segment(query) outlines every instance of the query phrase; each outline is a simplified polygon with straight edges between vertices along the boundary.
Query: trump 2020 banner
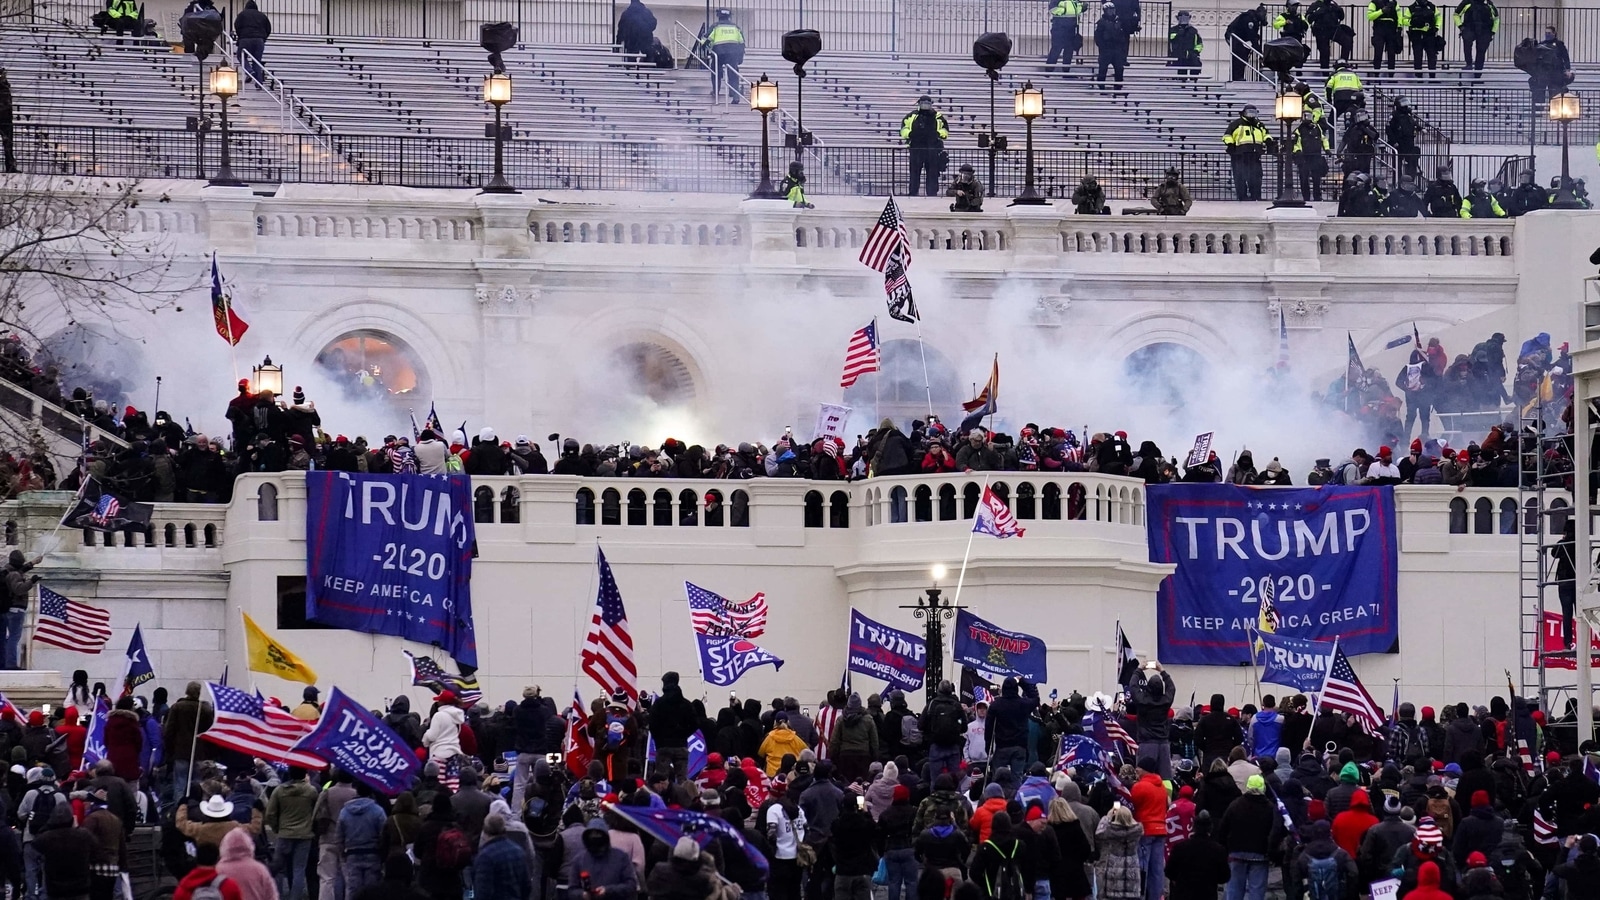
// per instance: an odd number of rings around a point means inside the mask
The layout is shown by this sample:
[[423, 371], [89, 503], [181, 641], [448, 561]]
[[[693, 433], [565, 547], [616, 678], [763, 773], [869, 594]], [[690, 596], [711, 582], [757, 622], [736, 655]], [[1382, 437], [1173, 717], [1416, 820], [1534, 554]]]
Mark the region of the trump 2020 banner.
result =
[[1319, 693], [1322, 689], [1334, 647], [1332, 642], [1312, 641], [1274, 634], [1261, 633], [1256, 636], [1262, 670], [1260, 676], [1262, 682], [1286, 686], [1300, 693]]
[[957, 612], [954, 633], [954, 659], [956, 663], [1001, 677], [1024, 677], [1036, 685], [1047, 682], [1047, 654], [1044, 642], [1036, 636], [1005, 630], [964, 610]]
[[418, 767], [418, 760], [405, 741], [378, 719], [335, 686], [316, 727], [297, 742], [291, 750], [308, 752], [333, 764], [386, 796], [395, 796], [409, 788]]
[[924, 681], [927, 659], [926, 641], [921, 637], [885, 626], [852, 609], [847, 664], [849, 671], [884, 680], [894, 687], [906, 691], [921, 690]]
[[393, 635], [444, 648], [459, 664], [477, 666], [470, 593], [471, 565], [475, 539], [470, 481], [467, 475], [376, 475], [317, 471], [307, 473], [307, 618], [320, 624], [363, 632]]
[[1397, 648], [1397, 534], [1392, 489], [1387, 486], [1326, 486], [1308, 489], [1255, 488], [1218, 484], [1150, 485], [1147, 527], [1152, 562], [1174, 564], [1177, 571], [1162, 582], [1158, 594], [1158, 653], [1164, 663], [1203, 665], [1240, 665], [1252, 659], [1247, 627], [1257, 623], [1263, 589], [1270, 593], [1279, 617], [1276, 634], [1308, 640], [1338, 641], [1347, 655], [1392, 652]]

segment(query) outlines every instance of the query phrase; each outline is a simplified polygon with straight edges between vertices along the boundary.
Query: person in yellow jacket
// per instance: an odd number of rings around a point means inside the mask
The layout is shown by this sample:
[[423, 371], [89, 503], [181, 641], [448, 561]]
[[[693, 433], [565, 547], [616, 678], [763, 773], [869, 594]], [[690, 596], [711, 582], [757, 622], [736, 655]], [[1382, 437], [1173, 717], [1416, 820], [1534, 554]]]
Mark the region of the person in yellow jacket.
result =
[[1325, 94], [1333, 104], [1335, 114], [1343, 118], [1347, 113], [1361, 103], [1362, 83], [1361, 79], [1351, 68], [1348, 63], [1341, 62], [1334, 73], [1325, 81]]
[[1256, 201], [1261, 200], [1262, 170], [1262, 154], [1267, 151], [1271, 139], [1270, 134], [1258, 117], [1258, 109], [1253, 105], [1246, 105], [1239, 116], [1227, 125], [1222, 139], [1230, 158], [1236, 199]]
[[1470, 184], [1470, 191], [1461, 201], [1460, 218], [1505, 218], [1508, 214], [1497, 199], [1487, 191], [1485, 179], [1473, 179]]
[[126, 34], [131, 34], [136, 37], [140, 36], [142, 32], [142, 23], [135, 0], [109, 0], [106, 9], [107, 20], [111, 30], [117, 34], [119, 39]]
[[777, 191], [796, 208], [808, 209], [815, 208], [807, 199], [804, 189], [805, 177], [803, 165], [798, 159], [789, 163], [788, 172]]
[[1393, 71], [1395, 63], [1395, 57], [1402, 47], [1402, 34], [1401, 11], [1398, 5], [1398, 0], [1371, 0], [1367, 6], [1366, 16], [1372, 28], [1372, 42], [1374, 50], [1373, 67], [1375, 71], [1381, 69], [1386, 58], [1388, 69]]
[[1301, 196], [1308, 201], [1323, 201], [1323, 180], [1329, 170], [1328, 155], [1332, 150], [1329, 134], [1315, 118], [1310, 108], [1304, 110], [1300, 122], [1293, 128], [1291, 151], [1301, 190]]
[[910, 155], [910, 177], [909, 196], [917, 196], [919, 184], [925, 186], [927, 196], [936, 196], [939, 191], [939, 177], [944, 169], [944, 140], [949, 137], [948, 125], [942, 113], [935, 109], [930, 96], [925, 94], [918, 99], [917, 107], [903, 118], [899, 134], [908, 147]]
[[716, 11], [717, 21], [706, 34], [705, 45], [711, 56], [712, 68], [712, 96], [714, 101], [720, 98], [725, 91], [730, 103], [737, 101], [737, 86], [740, 80], [739, 69], [744, 59], [745, 39], [742, 30], [731, 22], [732, 12], [724, 7]]
[[757, 754], [763, 761], [766, 775], [770, 778], [777, 774], [781, 766], [784, 755], [791, 754], [798, 758], [800, 754], [809, 748], [805, 741], [789, 727], [787, 712], [778, 712], [774, 717], [774, 727], [764, 740], [758, 749]]
[[1065, 71], [1070, 72], [1075, 55], [1082, 45], [1080, 23], [1083, 7], [1081, 0], [1057, 0], [1050, 9], [1050, 34], [1051, 42], [1046, 65], [1053, 72], [1060, 60], [1065, 66]]
[[1463, 69], [1475, 71], [1480, 79], [1488, 46], [1497, 35], [1500, 22], [1500, 13], [1493, 0], [1464, 0], [1455, 7], [1453, 19], [1462, 39], [1464, 56]]
[[1400, 10], [1400, 23], [1409, 37], [1414, 70], [1420, 72], [1426, 56], [1430, 77], [1437, 77], [1433, 73], [1437, 70], [1439, 53], [1443, 46], [1444, 11], [1431, 0], [1413, 0], [1411, 5]]

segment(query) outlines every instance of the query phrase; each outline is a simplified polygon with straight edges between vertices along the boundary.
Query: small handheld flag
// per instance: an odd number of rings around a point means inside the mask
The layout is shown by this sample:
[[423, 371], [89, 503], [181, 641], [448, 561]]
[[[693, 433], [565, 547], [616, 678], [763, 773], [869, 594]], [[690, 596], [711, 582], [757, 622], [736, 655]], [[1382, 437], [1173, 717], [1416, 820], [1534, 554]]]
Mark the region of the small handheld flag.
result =
[[841, 388], [848, 388], [854, 385], [860, 376], [880, 371], [881, 361], [877, 328], [875, 319], [866, 326], [853, 333], [848, 343], [841, 381]]
[[1019, 526], [1014, 515], [990, 487], [986, 486], [975, 515], [972, 532], [991, 535], [1001, 539], [1013, 537], [1022, 537], [1025, 533], [1025, 529]]

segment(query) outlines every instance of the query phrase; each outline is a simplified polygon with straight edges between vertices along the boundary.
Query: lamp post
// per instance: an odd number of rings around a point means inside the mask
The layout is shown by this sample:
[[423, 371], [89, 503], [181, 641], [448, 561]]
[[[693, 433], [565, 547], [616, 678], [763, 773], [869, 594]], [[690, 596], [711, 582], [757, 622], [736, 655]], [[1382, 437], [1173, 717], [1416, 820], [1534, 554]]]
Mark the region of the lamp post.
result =
[[779, 101], [778, 86], [764, 74], [759, 81], [751, 85], [750, 96], [751, 109], [761, 113], [762, 121], [762, 135], [760, 169], [760, 180], [754, 191], [749, 195], [750, 199], [781, 199], [781, 195], [775, 190], [771, 181], [769, 142], [769, 115], [778, 108]]
[[1036, 189], [1034, 176], [1035, 164], [1032, 124], [1034, 120], [1043, 114], [1044, 100], [1042, 92], [1031, 84], [1031, 79], [1014, 96], [1014, 114], [1025, 121], [1026, 131], [1024, 183], [1022, 193], [1013, 200], [1012, 205], [1048, 205], [1048, 200]]
[[1300, 197], [1297, 182], [1290, 171], [1289, 154], [1290, 143], [1289, 136], [1292, 123], [1299, 121], [1303, 113], [1303, 95], [1284, 86], [1275, 99], [1275, 117], [1280, 125], [1280, 137], [1278, 149], [1279, 188], [1277, 197], [1272, 204], [1272, 208], [1299, 208], [1305, 206], [1305, 200]]
[[1569, 170], [1569, 124], [1581, 117], [1581, 104], [1578, 94], [1565, 92], [1551, 97], [1549, 101], [1549, 117], [1560, 125], [1562, 144], [1562, 162], [1560, 186], [1551, 204], [1554, 209], [1583, 209], [1584, 205], [1574, 193]]
[[281, 396], [283, 385], [283, 370], [281, 366], [273, 364], [270, 356], [266, 356], [260, 365], [252, 367], [252, 373], [256, 393], [271, 391], [275, 396]]
[[228, 119], [228, 102], [239, 92], [239, 74], [237, 69], [222, 63], [211, 70], [209, 89], [219, 100], [220, 148], [220, 164], [215, 176], [209, 179], [209, 184], [216, 186], [244, 186], [244, 182], [238, 179], [231, 170], [231, 160]]
[[946, 574], [946, 566], [936, 565], [931, 569], [935, 584], [912, 604], [903, 604], [899, 608], [911, 610], [913, 617], [925, 620], [924, 633], [927, 656], [924, 684], [925, 696], [931, 697], [943, 679], [943, 620], [953, 618], [958, 610], [967, 607], [950, 602], [941, 602], [942, 592], [937, 586], [937, 581]]
[[511, 194], [520, 193], [505, 179], [503, 158], [505, 131], [502, 121], [502, 107], [512, 100], [512, 82], [510, 76], [503, 72], [494, 72], [484, 77], [482, 84], [482, 100], [494, 107], [493, 137], [494, 141], [494, 170], [490, 182], [483, 187], [481, 193]]

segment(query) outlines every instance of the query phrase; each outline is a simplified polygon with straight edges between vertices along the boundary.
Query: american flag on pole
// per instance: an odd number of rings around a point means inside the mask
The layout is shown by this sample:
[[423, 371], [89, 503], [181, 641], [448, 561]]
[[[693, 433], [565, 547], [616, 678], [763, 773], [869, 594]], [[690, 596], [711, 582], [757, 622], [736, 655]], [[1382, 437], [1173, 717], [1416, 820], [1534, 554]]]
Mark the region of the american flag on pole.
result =
[[1343, 651], [1336, 643], [1320, 694], [1322, 707], [1354, 715], [1369, 734], [1378, 735], [1384, 720], [1384, 714], [1360, 681]]
[[712, 636], [735, 636], [749, 639], [761, 636], [767, 623], [768, 607], [764, 592], [759, 592], [742, 604], [731, 603], [721, 596], [685, 581], [686, 592], [694, 629], [697, 633]]
[[611, 569], [602, 551], [597, 548], [597, 564], [599, 568], [599, 588], [589, 630], [583, 647], [581, 667], [610, 695], [622, 690], [633, 703], [638, 700], [638, 675], [627, 614]]
[[274, 704], [267, 703], [259, 693], [250, 693], [214, 682], [206, 684], [213, 697], [215, 709], [215, 723], [199, 736], [208, 742], [267, 760], [319, 771], [327, 767], [326, 761], [309, 753], [291, 751], [292, 747], [316, 727], [316, 722], [297, 719]]
[[848, 344], [841, 380], [841, 388], [849, 388], [863, 375], [880, 371], [881, 363], [876, 318], [866, 326], [853, 333]]
[[1534, 809], [1532, 826], [1533, 836], [1536, 843], [1546, 845], [1553, 845], [1559, 842], [1554, 823], [1550, 820], [1540, 805]]
[[33, 637], [35, 642], [77, 652], [95, 654], [101, 653], [112, 634], [109, 611], [70, 599], [41, 585], [39, 614]]
[[859, 256], [859, 261], [876, 271], [887, 274], [891, 260], [897, 257], [902, 270], [909, 267], [911, 260], [910, 247], [904, 221], [892, 196], [887, 201], [882, 213], [869, 234]]
[[993, 491], [991, 487], [986, 486], [974, 518], [973, 532], [987, 534], [1003, 539], [1011, 537], [1023, 537], [1026, 529], [1019, 527], [1014, 515]]

